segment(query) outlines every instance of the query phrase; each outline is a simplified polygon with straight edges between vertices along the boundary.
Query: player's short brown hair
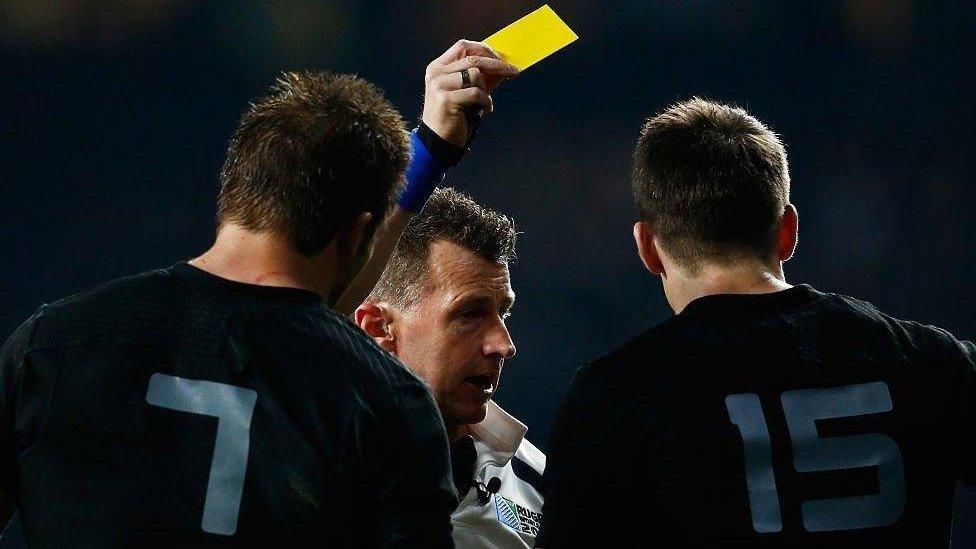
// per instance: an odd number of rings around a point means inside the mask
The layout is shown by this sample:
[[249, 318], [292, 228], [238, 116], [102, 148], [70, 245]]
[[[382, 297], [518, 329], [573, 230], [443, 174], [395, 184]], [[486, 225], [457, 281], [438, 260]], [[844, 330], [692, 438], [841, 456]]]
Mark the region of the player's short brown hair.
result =
[[218, 200], [218, 224], [231, 222], [253, 231], [285, 234], [299, 254], [312, 255], [324, 249], [340, 227], [364, 211], [374, 214], [368, 236], [383, 217], [401, 181], [409, 156], [409, 139], [401, 115], [387, 100], [379, 88], [356, 76], [323, 72], [286, 72], [279, 77], [266, 96], [252, 103], [241, 118], [231, 138], [221, 174], [221, 188]]
[[633, 188], [641, 218], [651, 223], [664, 251], [684, 267], [696, 272], [705, 261], [726, 264], [745, 257], [758, 257], [766, 261], [774, 256], [779, 221], [789, 200], [789, 174], [785, 149], [777, 135], [741, 108], [696, 98], [674, 105], [646, 121], [641, 131], [634, 157]]
[[411, 219], [399, 241], [388, 264], [367, 300], [374, 303], [384, 301], [403, 308], [412, 306], [422, 295], [429, 272], [430, 245], [441, 240], [451, 242], [471, 251], [487, 261], [498, 263], [507, 263], [514, 257], [516, 238], [514, 223], [512, 219], [477, 203], [468, 196], [449, 187], [436, 190], [427, 202], [423, 211]]

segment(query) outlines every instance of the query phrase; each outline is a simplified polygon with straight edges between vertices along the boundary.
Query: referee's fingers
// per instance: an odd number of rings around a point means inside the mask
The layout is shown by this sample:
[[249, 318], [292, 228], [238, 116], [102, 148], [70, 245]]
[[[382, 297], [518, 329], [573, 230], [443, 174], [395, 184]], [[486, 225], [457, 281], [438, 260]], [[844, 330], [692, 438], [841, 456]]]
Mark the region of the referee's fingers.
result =
[[489, 47], [485, 43], [461, 39], [453, 45], [444, 53], [432, 62], [431, 65], [446, 65], [466, 56], [473, 55], [479, 55], [485, 57], [498, 58], [497, 54]]
[[474, 66], [473, 68], [467, 69], [470, 81], [469, 85], [465, 85], [464, 79], [460, 71], [456, 72], [451, 72], [437, 76], [431, 83], [434, 88], [442, 90], [451, 91], [462, 89], [468, 87], [475, 87], [483, 89], [487, 91], [487, 84], [484, 73]]
[[485, 115], [490, 114], [493, 110], [493, 102], [489, 93], [483, 89], [476, 87], [471, 87], [448, 92], [447, 96], [451, 102], [463, 107], [476, 106], [480, 106]]
[[429, 76], [433, 77], [439, 74], [443, 74], [451, 72], [457, 72], [463, 69], [477, 68], [486, 74], [504, 77], [512, 77], [518, 74], [518, 69], [514, 66], [502, 60], [490, 57], [476, 56], [468, 56], [443, 66], [436, 67]]

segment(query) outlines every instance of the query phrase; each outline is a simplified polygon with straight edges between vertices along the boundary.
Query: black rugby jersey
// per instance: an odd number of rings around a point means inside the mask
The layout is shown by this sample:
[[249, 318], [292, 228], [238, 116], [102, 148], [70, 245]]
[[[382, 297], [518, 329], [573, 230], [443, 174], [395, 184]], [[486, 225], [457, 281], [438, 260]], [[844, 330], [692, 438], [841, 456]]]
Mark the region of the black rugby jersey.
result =
[[233, 283], [185, 264], [130, 277], [44, 307], [13, 334], [0, 353], [0, 489], [16, 498], [31, 547], [215, 546], [452, 547], [450, 515], [457, 504], [450, 472], [448, 446], [443, 422], [426, 385], [311, 291]]
[[539, 547], [803, 548], [807, 547], [860, 548], [886, 543], [929, 548], [948, 547], [955, 482], [976, 479], [973, 382], [976, 348], [938, 328], [893, 319], [866, 302], [801, 286], [764, 295], [712, 295], [695, 300], [679, 314], [579, 370], [555, 422], [544, 481], [545, 501]]

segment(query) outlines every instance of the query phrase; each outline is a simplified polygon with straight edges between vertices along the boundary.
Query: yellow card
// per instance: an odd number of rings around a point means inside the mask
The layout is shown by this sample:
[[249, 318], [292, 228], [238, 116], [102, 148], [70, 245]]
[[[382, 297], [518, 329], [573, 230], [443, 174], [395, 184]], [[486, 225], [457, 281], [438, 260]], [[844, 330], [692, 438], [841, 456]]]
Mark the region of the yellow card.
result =
[[579, 38], [547, 4], [516, 21], [484, 40], [484, 42], [506, 61], [514, 65], [521, 71], [529, 67], [575, 41]]

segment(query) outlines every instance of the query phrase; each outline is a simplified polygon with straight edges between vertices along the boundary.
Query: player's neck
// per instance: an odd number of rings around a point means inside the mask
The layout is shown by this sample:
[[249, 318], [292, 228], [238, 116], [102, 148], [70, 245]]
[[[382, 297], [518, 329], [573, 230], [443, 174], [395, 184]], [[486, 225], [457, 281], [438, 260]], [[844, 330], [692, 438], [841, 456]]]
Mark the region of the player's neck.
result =
[[254, 232], [232, 224], [226, 224], [220, 228], [214, 245], [205, 253], [189, 262], [193, 266], [225, 279], [255, 285], [294, 288], [312, 291], [326, 297], [330, 295], [336, 276], [336, 266], [327, 250], [312, 257], [306, 257], [295, 251], [284, 236], [268, 232]]
[[677, 315], [691, 302], [700, 297], [721, 294], [766, 294], [784, 290], [793, 287], [786, 282], [781, 263], [770, 265], [759, 262], [744, 262], [729, 266], [707, 265], [692, 276], [677, 270], [667, 277], [664, 282], [667, 299]]

